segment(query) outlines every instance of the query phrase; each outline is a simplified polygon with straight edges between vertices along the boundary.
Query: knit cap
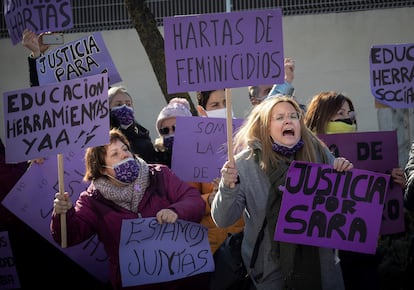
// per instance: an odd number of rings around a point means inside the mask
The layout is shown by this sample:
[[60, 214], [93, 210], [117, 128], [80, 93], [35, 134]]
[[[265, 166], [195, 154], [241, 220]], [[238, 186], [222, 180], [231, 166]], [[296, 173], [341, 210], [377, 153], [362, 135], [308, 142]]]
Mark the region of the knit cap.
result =
[[162, 120], [172, 117], [182, 116], [184, 117], [188, 116], [192, 116], [189, 103], [185, 98], [177, 98], [179, 97], [171, 99], [167, 106], [166, 106], [161, 110], [159, 114], [156, 123], [156, 127], [158, 133], [159, 131]]

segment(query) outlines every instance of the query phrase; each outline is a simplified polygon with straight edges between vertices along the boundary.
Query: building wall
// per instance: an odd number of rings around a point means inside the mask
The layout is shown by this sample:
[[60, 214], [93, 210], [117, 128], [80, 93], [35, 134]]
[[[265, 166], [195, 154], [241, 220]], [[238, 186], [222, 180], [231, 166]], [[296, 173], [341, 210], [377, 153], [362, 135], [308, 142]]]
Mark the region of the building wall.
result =
[[[413, 43], [414, 8], [399, 8], [394, 9], [313, 15], [289, 16], [283, 18], [284, 44], [284, 55], [296, 59], [296, 70], [294, 83], [297, 98], [306, 104], [317, 92], [328, 90], [337, 90], [349, 96], [355, 103], [359, 131], [378, 131], [378, 119], [373, 97], [370, 91], [369, 57], [371, 45], [394, 43]], [[125, 85], [134, 98], [137, 120], [150, 130], [152, 139], [157, 137], [155, 122], [159, 112], [166, 104], [145, 52], [135, 30], [112, 30], [102, 32], [106, 44]], [[1, 52], [0, 57], [1, 70], [0, 75], [0, 93], [29, 87], [29, 77], [27, 59], [28, 51], [21, 45], [12, 46], [10, 39], [0, 39]], [[244, 117], [250, 109], [247, 87], [231, 89], [232, 106], [236, 117]], [[4, 124], [3, 101], [0, 101], [0, 136], [4, 141]], [[65, 34], [65, 41], [70, 43], [86, 34]], [[194, 92], [190, 92], [194, 103], [196, 103]]]

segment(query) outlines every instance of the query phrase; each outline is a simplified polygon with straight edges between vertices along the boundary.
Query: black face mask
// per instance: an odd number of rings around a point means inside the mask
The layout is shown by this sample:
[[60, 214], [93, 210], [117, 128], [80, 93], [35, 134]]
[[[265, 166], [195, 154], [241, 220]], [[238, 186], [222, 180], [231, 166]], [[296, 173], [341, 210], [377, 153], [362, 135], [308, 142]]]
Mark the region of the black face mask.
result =
[[338, 119], [333, 121], [336, 122], [341, 122], [345, 123], [349, 125], [353, 125], [354, 123], [354, 119], [348, 118], [346, 119]]

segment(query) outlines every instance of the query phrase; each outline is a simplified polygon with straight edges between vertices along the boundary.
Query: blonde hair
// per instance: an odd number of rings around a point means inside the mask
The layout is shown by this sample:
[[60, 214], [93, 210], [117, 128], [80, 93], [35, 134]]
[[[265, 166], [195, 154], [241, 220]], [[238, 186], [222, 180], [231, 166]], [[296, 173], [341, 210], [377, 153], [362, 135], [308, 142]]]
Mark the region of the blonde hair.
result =
[[[254, 153], [252, 145], [257, 142], [261, 144], [261, 151], [262, 157], [259, 165], [263, 171], [267, 173], [276, 166], [280, 160], [289, 160], [285, 156], [275, 153], [272, 149], [273, 142], [270, 133], [270, 129], [272, 110], [277, 104], [284, 102], [290, 103], [300, 115], [300, 119], [301, 137], [304, 142], [303, 148], [297, 152], [295, 160], [309, 162], [317, 162], [318, 152], [323, 152], [326, 145], [309, 130], [304, 123], [301, 109], [298, 103], [290, 96], [281, 96], [267, 99], [253, 108], [249, 115], [241, 127], [237, 131], [234, 137], [234, 153], [236, 154], [242, 150], [247, 149], [252, 150], [247, 158], [251, 158]], [[327, 159], [324, 157], [324, 163]]]

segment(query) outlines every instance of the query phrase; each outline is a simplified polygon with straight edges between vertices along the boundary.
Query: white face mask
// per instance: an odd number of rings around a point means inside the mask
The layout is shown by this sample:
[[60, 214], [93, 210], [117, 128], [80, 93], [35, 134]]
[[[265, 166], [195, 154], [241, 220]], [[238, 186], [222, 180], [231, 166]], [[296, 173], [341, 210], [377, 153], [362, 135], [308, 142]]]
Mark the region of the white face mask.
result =
[[[206, 111], [207, 117], [212, 118], [226, 118], [226, 108], [221, 108], [223, 109], [219, 109], [208, 111]], [[234, 114], [232, 110], [232, 118], [234, 118]]]

